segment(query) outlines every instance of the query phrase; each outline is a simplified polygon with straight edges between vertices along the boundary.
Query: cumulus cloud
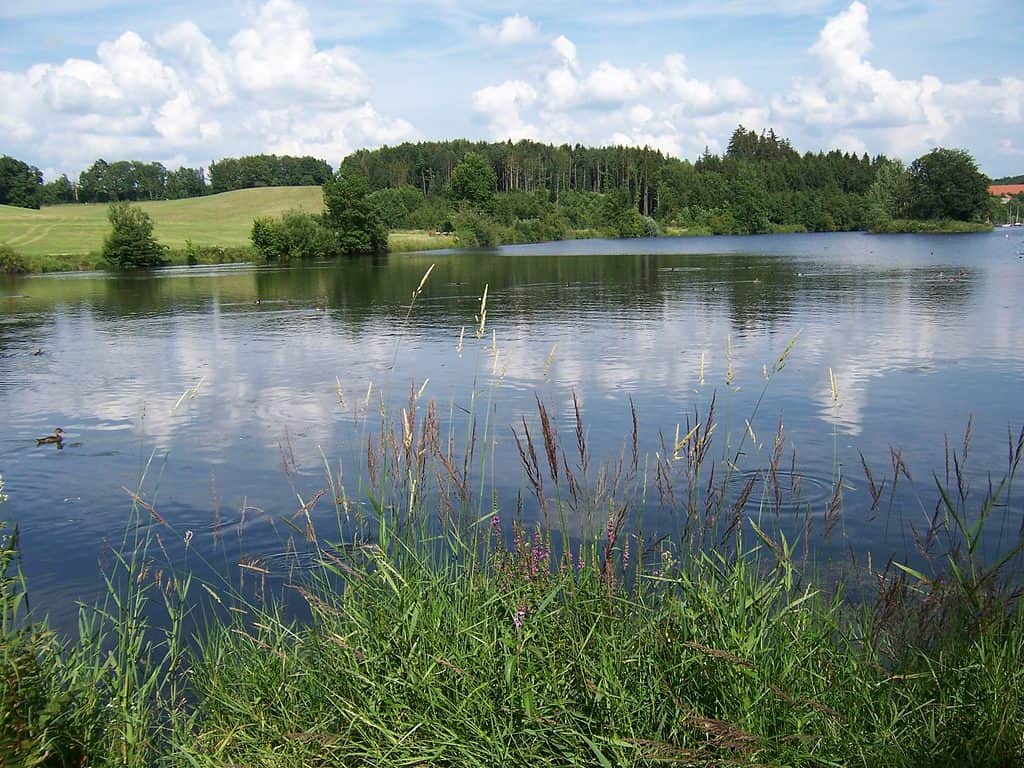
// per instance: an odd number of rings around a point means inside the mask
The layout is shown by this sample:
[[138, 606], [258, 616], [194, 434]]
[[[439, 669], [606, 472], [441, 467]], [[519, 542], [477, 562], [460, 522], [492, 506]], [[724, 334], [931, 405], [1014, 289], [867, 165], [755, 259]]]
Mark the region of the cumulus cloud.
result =
[[487, 117], [492, 136], [517, 140], [528, 138], [536, 138], [536, 128], [524, 122], [521, 115], [521, 110], [532, 105], [538, 96], [536, 90], [526, 82], [519, 80], [505, 82], [499, 85], [486, 87], [475, 92], [472, 97], [474, 109]]
[[487, 42], [505, 46], [521, 44], [531, 42], [539, 36], [539, 28], [529, 17], [516, 14], [505, 18], [497, 25], [482, 24], [479, 28], [481, 36]]
[[563, 65], [573, 71], [578, 70], [577, 49], [574, 43], [563, 35], [560, 35], [552, 41], [552, 48], [555, 53], [561, 60]]
[[[773, 94], [753, 90], [737, 72], [699, 77], [681, 52], [671, 52], [653, 63], [621, 62], [611, 58], [589, 63], [573, 41], [563, 34], [551, 39], [549, 60], [529, 77], [521, 76], [475, 91], [471, 104], [484, 116], [493, 139], [527, 136], [560, 142], [616, 143], [657, 147], [668, 153], [694, 157], [706, 147], [718, 152], [738, 124], [759, 130], [772, 127], [801, 147], [880, 152], [909, 159], [935, 145], [963, 143], [973, 126], [1017, 126], [1024, 120], [1024, 80], [1009, 76], [990, 81], [945, 82], [934, 75], [901, 76], [873, 62], [868, 7], [858, 0], [825, 20], [816, 38], [807, 42], [808, 73]], [[1015, 156], [1013, 144], [994, 144], [1005, 157]]]
[[650, 146], [674, 155], [703, 148], [722, 114], [732, 119], [755, 101], [755, 93], [736, 77], [725, 77], [709, 82], [690, 76], [682, 54], [667, 55], [658, 66], [625, 66], [606, 60], [589, 67], [581, 60], [575, 43], [562, 34], [550, 41], [552, 60], [539, 76], [536, 86], [518, 78], [474, 92], [473, 107], [486, 117], [491, 136], [496, 139], [529, 137], [558, 142], [583, 141]]
[[862, 147], [868, 144], [892, 154], [908, 156], [950, 140], [959, 126], [969, 117], [982, 114], [1007, 122], [1020, 122], [1024, 92], [1024, 81], [1007, 77], [996, 83], [987, 84], [976, 81], [945, 83], [933, 75], [925, 74], [916, 79], [901, 79], [887, 69], [875, 65], [867, 58], [872, 47], [867, 6], [857, 0], [846, 9], [828, 20], [808, 52], [819, 67], [816, 76], [795, 79], [789, 92], [773, 100], [773, 111], [778, 118], [830, 132], [836, 145]]
[[15, 145], [7, 149], [39, 164], [74, 173], [101, 156], [109, 160], [130, 158], [184, 161], [199, 164], [217, 156], [266, 151], [316, 154], [335, 164], [355, 148], [409, 139], [417, 134], [410, 122], [382, 115], [369, 100], [373, 88], [367, 76], [347, 49], [318, 47], [309, 14], [296, 0], [269, 0], [252, 11], [225, 47], [218, 47], [192, 22], [177, 23], [148, 41], [131, 30], [98, 45], [94, 59], [71, 58], [59, 65], [39, 64], [23, 72], [0, 72], [0, 86], [5, 94], [5, 108], [0, 114], [0, 135]]

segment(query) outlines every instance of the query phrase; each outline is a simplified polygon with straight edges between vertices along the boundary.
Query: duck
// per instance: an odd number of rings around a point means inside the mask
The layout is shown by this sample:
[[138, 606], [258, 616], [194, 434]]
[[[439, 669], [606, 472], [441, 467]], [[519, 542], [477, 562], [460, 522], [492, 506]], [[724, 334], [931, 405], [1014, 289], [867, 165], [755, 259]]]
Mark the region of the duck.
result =
[[37, 439], [37, 445], [54, 444], [60, 445], [63, 440], [63, 429], [59, 427], [55, 429], [54, 434], [38, 438]]

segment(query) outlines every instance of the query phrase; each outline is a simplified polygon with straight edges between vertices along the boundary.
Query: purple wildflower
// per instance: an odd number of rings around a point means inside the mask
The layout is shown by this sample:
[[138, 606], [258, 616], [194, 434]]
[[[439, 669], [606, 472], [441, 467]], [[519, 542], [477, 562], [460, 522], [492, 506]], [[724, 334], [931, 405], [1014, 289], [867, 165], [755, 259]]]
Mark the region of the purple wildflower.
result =
[[526, 606], [521, 604], [513, 615], [513, 623], [517, 629], [522, 629], [526, 615]]

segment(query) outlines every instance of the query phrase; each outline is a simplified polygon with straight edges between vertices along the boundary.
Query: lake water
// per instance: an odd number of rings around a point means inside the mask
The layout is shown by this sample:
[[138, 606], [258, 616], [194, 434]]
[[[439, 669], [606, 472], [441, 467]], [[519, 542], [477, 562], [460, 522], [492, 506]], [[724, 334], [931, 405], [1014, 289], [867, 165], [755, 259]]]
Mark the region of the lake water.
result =
[[[546, 404], [566, 445], [575, 446], [573, 392], [577, 397], [594, 463], [630, 456], [631, 400], [638, 417], [640, 470], [647, 478], [645, 527], [675, 535], [679, 528], [656, 493], [656, 462], [696, 410], [703, 419], [714, 394], [718, 424], [710, 457], [721, 477], [742, 439], [736, 484], [769, 465], [780, 420], [785, 440], [780, 468], [790, 492], [781, 513], [822, 517], [840, 476], [843, 484], [842, 550], [906, 556], [909, 524], [925, 530], [937, 498], [932, 472], [946, 476], [946, 435], [957, 452], [972, 418], [966, 476], [977, 499], [990, 473], [998, 481], [1007, 467], [1008, 429], [1015, 438], [1024, 420], [1024, 245], [1016, 232], [957, 236], [875, 236], [851, 234], [565, 242], [474, 252], [437, 252], [289, 268], [238, 266], [165, 270], [151, 276], [62, 275], [0, 280], [0, 463], [9, 498], [0, 515], [20, 525], [24, 567], [36, 605], [66, 627], [77, 600], [93, 600], [106, 542], [119, 542], [131, 506], [128, 489], [141, 488], [166, 524], [157, 527], [173, 560], [194, 552], [230, 571], [248, 557], [272, 570], [303, 542], [287, 522], [325, 485], [325, 462], [341, 474], [354, 503], [365, 480], [367, 439], [379, 425], [381, 402], [399, 423], [412, 391], [419, 392], [419, 423], [429, 400], [436, 401], [441, 438], [462, 445], [469, 411], [481, 426], [473, 502], [487, 512], [496, 497], [503, 517], [540, 515], [509, 429], [523, 419], [538, 436], [537, 397]], [[875, 507], [860, 455], [880, 478], [892, 475], [892, 448], [899, 449], [911, 476]], [[1010, 504], [994, 513], [1003, 529], [993, 548], [1022, 525], [1022, 493], [1013, 489]], [[329, 494], [310, 508], [312, 522], [330, 529], [337, 518]], [[768, 486], [755, 486], [747, 508], [774, 507]], [[60, 426], [67, 433], [61, 448], [34, 440]], [[764, 375], [796, 336], [784, 366], [766, 382]], [[410, 313], [410, 298], [430, 264], [436, 265]], [[481, 339], [475, 331], [486, 284], [486, 328]]]

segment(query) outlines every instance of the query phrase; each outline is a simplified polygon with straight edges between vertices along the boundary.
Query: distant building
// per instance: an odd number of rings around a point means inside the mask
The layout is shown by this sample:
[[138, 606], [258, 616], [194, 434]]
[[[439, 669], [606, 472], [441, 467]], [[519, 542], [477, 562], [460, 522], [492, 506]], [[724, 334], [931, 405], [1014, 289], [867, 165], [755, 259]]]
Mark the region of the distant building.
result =
[[1009, 185], [989, 185], [988, 190], [989, 194], [1000, 198], [1003, 203], [1005, 203], [1015, 196], [1024, 192], [1024, 184], [1013, 184]]

